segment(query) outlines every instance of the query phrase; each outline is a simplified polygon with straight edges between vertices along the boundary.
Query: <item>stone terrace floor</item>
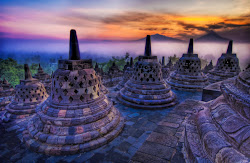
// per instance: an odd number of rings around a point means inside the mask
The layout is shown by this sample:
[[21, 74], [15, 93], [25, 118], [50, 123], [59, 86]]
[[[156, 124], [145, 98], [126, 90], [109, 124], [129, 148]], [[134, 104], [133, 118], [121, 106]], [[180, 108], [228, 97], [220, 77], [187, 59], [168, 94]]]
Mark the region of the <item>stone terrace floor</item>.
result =
[[[6, 124], [0, 124], [0, 162], [69, 162], [89, 162], [93, 163], [104, 162], [115, 162], [120, 163], [133, 162], [151, 162], [149, 163], [158, 162], [185, 162], [182, 148], [183, 144], [184, 126], [183, 122], [186, 116], [192, 112], [191, 108], [183, 106], [183, 104], [179, 105], [179, 107], [173, 107], [168, 109], [152, 111], [148, 110], [133, 109], [119, 104], [116, 99], [117, 92], [113, 91], [113, 88], [109, 88], [110, 92], [107, 97], [110, 97], [125, 119], [125, 126], [120, 135], [108, 144], [98, 149], [89, 152], [67, 156], [49, 156], [41, 154], [38, 154], [27, 149], [25, 145], [22, 141], [22, 132], [26, 127], [29, 118], [20, 120]], [[174, 91], [176, 94], [180, 103], [187, 99], [201, 100], [202, 92], [196, 92], [194, 93], [190, 92]]]

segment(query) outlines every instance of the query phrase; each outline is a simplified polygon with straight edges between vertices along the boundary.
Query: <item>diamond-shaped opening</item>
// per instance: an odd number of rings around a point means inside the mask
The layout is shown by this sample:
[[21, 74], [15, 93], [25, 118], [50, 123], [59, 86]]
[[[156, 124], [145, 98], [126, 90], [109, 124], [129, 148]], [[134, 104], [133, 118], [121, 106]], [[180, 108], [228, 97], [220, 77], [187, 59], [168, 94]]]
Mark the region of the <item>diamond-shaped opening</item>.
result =
[[62, 101], [62, 97], [60, 95], [58, 98], [59, 103], [60, 102]]
[[70, 95], [69, 100], [72, 104], [73, 99]]
[[83, 88], [83, 83], [82, 80], [79, 84], [80, 88]]
[[56, 93], [58, 93], [58, 89], [55, 89]]
[[148, 83], [149, 79], [149, 78], [147, 78], [146, 80]]
[[80, 99], [83, 103], [84, 99], [84, 98], [81, 94]]
[[30, 103], [32, 101], [31, 97], [30, 99]]
[[86, 79], [86, 76], [84, 74], [83, 79], [87, 80]]
[[54, 87], [55, 85], [55, 80], [54, 82]]
[[52, 96], [52, 99], [54, 99], [54, 93]]
[[92, 73], [91, 75], [90, 75], [92, 79], [93, 77]]
[[93, 98], [93, 94], [91, 92], [90, 97], [92, 100]]
[[94, 85], [93, 90], [96, 91], [96, 87]]
[[143, 81], [143, 78], [139, 79], [142, 81]]
[[97, 93], [98, 97], [100, 94], [98, 91]]
[[59, 76], [57, 76], [56, 79], [59, 80]]
[[67, 95], [68, 92], [65, 88], [63, 91], [64, 95]]
[[70, 81], [69, 86], [73, 87], [73, 82], [72, 84]]
[[26, 95], [26, 98], [28, 98], [28, 95]]
[[89, 81], [89, 85], [92, 85], [92, 81], [90, 79]]
[[151, 79], [154, 81], [155, 81], [155, 78]]
[[23, 102], [25, 102], [25, 99], [23, 99]]
[[76, 95], [78, 92], [78, 90], [75, 89], [74, 92]]
[[38, 100], [38, 97], [35, 99]]
[[85, 93], [87, 94], [88, 93], [88, 89], [85, 89]]
[[68, 81], [68, 77], [66, 75], [64, 78], [65, 81]]
[[79, 79], [75, 76], [74, 79], [75, 80]]

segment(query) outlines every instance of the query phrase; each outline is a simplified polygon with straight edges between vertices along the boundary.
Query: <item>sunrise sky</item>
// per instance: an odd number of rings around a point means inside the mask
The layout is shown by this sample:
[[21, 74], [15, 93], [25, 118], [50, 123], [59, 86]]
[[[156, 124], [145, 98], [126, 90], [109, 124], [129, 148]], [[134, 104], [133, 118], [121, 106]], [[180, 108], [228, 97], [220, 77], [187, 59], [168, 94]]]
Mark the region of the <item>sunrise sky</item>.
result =
[[147, 34], [154, 34], [159, 33], [171, 37], [187, 40], [187, 38], [201, 35], [211, 30], [213, 30], [224, 36], [235, 39], [244, 39], [249, 38], [250, 14], [250, 0], [10, 0], [0, 0], [0, 38], [29, 39], [68, 39], [69, 35], [69, 30], [73, 28], [77, 30], [79, 39], [96, 40], [130, 40], [142, 38]]

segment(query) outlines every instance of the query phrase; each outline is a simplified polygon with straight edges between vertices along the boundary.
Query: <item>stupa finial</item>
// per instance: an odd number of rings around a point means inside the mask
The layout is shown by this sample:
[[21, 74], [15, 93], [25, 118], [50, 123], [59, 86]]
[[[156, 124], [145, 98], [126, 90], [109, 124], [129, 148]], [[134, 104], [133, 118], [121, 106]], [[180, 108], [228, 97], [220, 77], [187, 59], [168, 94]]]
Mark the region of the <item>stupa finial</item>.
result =
[[33, 79], [32, 78], [32, 77], [28, 64], [24, 64], [25, 76], [25, 80]]
[[228, 46], [227, 50], [227, 54], [232, 54], [233, 40], [230, 40]]
[[165, 57], [163, 55], [162, 60], [162, 65], [165, 66]]
[[80, 52], [78, 42], [76, 31], [73, 29], [71, 29], [70, 34], [70, 38], [69, 53], [69, 60], [80, 60]]
[[133, 67], [133, 57], [131, 57], [130, 60], [130, 67]]
[[151, 56], [151, 39], [150, 35], [147, 35], [146, 39], [145, 50], [144, 56]]
[[186, 53], [190, 54], [193, 54], [193, 38], [191, 38], [189, 43], [188, 52]]

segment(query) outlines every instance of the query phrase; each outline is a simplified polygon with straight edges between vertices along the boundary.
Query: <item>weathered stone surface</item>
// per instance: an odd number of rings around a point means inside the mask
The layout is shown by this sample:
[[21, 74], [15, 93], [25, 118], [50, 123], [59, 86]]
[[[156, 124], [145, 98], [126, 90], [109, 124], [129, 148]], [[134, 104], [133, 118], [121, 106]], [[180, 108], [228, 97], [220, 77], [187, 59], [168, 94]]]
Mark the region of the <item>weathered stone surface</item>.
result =
[[[250, 75], [250, 67], [247, 70], [241, 73], [235, 78], [221, 82], [220, 88], [223, 95], [222, 95], [214, 100], [206, 103], [197, 101], [193, 106], [195, 108], [201, 108], [191, 116], [188, 119], [185, 132], [185, 149], [187, 152], [188, 160], [193, 161], [197, 161], [201, 158], [204, 159], [208, 159], [212, 162], [249, 162], [250, 140], [249, 110], [250, 106], [249, 95], [250, 81], [249, 83]], [[191, 136], [195, 134], [196, 140]]]
[[116, 90], [121, 90], [124, 86], [127, 81], [132, 77], [133, 73], [133, 59], [131, 56], [131, 60], [129, 66], [126, 66], [126, 70], [125, 68], [123, 75], [123, 78], [117, 85], [115, 89]]
[[45, 89], [46, 87], [46, 91], [49, 95], [50, 94], [51, 88], [51, 79], [50, 75], [49, 75], [43, 71], [43, 70], [40, 64], [39, 65], [38, 69], [37, 74], [34, 75], [34, 78], [39, 80], [42, 84], [44, 84]]
[[222, 54], [220, 58], [219, 58], [215, 67], [216, 68], [214, 68], [208, 72], [208, 79], [210, 83], [213, 83], [225, 80], [229, 78], [231, 78], [238, 75], [241, 70], [240, 71], [239, 61], [235, 53], [232, 53], [232, 39], [229, 43], [227, 52]]
[[124, 121], [119, 112], [107, 98], [100, 89], [100, 79], [92, 67], [92, 62], [88, 60], [77, 60], [78, 56], [74, 56], [73, 50], [70, 54], [71, 60], [59, 60], [59, 67], [52, 76], [52, 86], [51, 95], [47, 100], [37, 107], [37, 115], [32, 118], [29, 122], [27, 128], [23, 133], [23, 138], [25, 143], [31, 150], [48, 155], [69, 155], [84, 152], [98, 148], [113, 140], [121, 131], [124, 125]]
[[207, 77], [201, 72], [201, 62], [199, 58], [198, 59], [198, 54], [193, 54], [193, 39], [190, 39], [189, 49], [187, 54], [183, 54], [183, 56], [178, 60], [177, 65], [176, 71], [170, 74], [170, 79], [169, 77], [168, 83], [173, 89], [185, 91], [194, 91], [192, 92], [198, 91], [202, 91], [202, 90], [208, 83]]
[[[169, 85], [163, 80], [162, 75], [161, 66], [157, 60], [157, 56], [152, 56], [151, 51], [149, 47], [144, 47], [147, 49], [147, 53], [145, 50], [145, 56], [139, 56], [139, 60], [134, 65], [133, 75], [130, 79], [120, 91], [118, 96], [118, 100], [123, 104], [133, 108], [148, 109], [164, 109], [173, 105], [177, 104], [176, 96], [171, 90]], [[147, 40], [146, 46], [150, 46], [150, 41]], [[150, 39], [150, 36], [146, 38]]]
[[31, 115], [35, 113], [35, 110], [36, 106], [43, 102], [43, 101], [47, 99], [48, 95], [45, 88], [43, 84], [38, 81], [38, 80], [31, 77], [31, 74], [29, 68], [27, 64], [24, 65], [25, 71], [25, 78], [24, 80], [20, 80], [20, 84], [16, 86], [15, 91], [15, 96], [12, 102], [6, 106], [6, 111], [2, 117], [3, 121], [7, 122], [16, 119], [20, 119]]
[[5, 110], [5, 106], [9, 104], [12, 100], [13, 96], [15, 92], [15, 91], [12, 87], [10, 83], [4, 78], [3, 81], [0, 79], [0, 111]]

